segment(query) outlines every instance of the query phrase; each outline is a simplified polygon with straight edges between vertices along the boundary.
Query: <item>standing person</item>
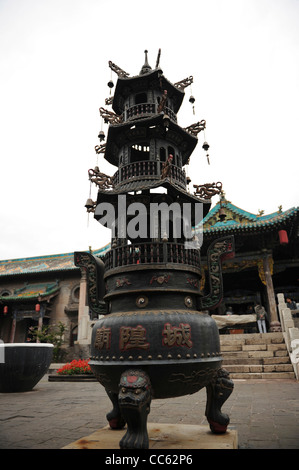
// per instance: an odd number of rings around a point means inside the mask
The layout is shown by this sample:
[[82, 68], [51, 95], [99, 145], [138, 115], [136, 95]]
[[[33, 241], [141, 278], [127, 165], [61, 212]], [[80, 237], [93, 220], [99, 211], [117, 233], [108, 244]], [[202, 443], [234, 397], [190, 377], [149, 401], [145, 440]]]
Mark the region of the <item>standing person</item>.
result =
[[266, 328], [266, 324], [267, 314], [265, 309], [262, 305], [258, 304], [257, 304], [254, 309], [257, 317], [257, 321], [258, 327], [260, 333], [265, 333], [267, 332]]

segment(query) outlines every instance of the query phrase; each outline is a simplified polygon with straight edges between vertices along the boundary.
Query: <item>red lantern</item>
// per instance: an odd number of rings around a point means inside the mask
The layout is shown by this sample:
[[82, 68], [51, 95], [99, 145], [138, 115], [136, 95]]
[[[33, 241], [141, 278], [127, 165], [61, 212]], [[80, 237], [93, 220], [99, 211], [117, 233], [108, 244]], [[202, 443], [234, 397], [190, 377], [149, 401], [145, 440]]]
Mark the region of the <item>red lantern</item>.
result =
[[8, 306], [4, 306], [3, 312], [5, 316], [8, 312]]
[[40, 312], [40, 304], [36, 304], [35, 309], [36, 312]]
[[279, 237], [280, 243], [281, 245], [285, 245], [288, 244], [289, 240], [288, 242], [288, 236], [286, 231], [285, 230], [281, 230], [277, 233], [279, 233]]

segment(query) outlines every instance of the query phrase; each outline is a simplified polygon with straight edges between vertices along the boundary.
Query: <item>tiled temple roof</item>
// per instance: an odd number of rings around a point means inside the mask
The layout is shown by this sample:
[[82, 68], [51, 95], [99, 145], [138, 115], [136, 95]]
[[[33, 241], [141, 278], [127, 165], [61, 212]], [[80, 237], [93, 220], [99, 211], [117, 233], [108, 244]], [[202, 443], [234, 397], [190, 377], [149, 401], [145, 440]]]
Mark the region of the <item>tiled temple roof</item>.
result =
[[[203, 220], [203, 228], [204, 234], [222, 233], [233, 232], [239, 233], [243, 231], [261, 231], [270, 230], [273, 228], [281, 228], [293, 220], [298, 219], [299, 207], [294, 207], [285, 211], [279, 210], [267, 215], [257, 215], [243, 210], [224, 199], [220, 202], [220, 201], [210, 210], [208, 214]], [[224, 221], [219, 220], [219, 215], [221, 207], [223, 208], [226, 216]]]
[[13, 294], [4, 296], [2, 300], [6, 303], [13, 301], [23, 300], [29, 301], [36, 300], [41, 301], [52, 297], [57, 294], [60, 289], [58, 282], [53, 283], [35, 284], [30, 284], [26, 283], [23, 287], [14, 290]]
[[[0, 277], [15, 275], [20, 275], [47, 272], [56, 272], [74, 270], [80, 270], [74, 264], [73, 260], [74, 256], [74, 252], [64, 254], [50, 255], [35, 257], [18, 259], [4, 260], [0, 261]], [[110, 248], [110, 244], [108, 244], [100, 249], [92, 251], [95, 256], [103, 256]]]

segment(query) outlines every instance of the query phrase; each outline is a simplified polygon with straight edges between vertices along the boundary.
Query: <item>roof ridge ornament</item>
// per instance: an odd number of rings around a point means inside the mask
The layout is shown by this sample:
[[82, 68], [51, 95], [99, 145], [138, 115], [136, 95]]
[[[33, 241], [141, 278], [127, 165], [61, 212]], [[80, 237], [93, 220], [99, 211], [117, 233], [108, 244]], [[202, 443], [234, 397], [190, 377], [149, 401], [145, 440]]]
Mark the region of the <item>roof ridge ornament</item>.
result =
[[147, 73], [151, 70], [152, 70], [152, 69], [148, 62], [148, 50], [146, 50], [144, 51], [145, 55], [145, 61], [140, 72], [140, 75]]
[[157, 69], [159, 66], [160, 59], [161, 53], [161, 49], [159, 48], [157, 57], [156, 62], [155, 68]]

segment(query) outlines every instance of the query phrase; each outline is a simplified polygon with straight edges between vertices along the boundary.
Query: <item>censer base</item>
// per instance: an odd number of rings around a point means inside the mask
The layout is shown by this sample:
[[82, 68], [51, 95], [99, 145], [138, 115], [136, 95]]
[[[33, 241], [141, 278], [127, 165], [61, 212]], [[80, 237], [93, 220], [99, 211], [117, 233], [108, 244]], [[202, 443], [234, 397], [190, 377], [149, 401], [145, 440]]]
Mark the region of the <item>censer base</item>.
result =
[[173, 363], [165, 361], [151, 363], [147, 362], [140, 364], [140, 362], [128, 362], [116, 364], [108, 364], [91, 361], [89, 363], [94, 374], [97, 379], [105, 389], [117, 394], [119, 392], [120, 376], [128, 370], [143, 371], [149, 378], [151, 386], [151, 393], [152, 399], [160, 399], [169, 398], [187, 395], [195, 393], [208, 385], [217, 375], [218, 370], [221, 369], [222, 359], [218, 357], [217, 359], [205, 360], [194, 360]]
[[[236, 430], [229, 428], [225, 434], [217, 435], [213, 435], [210, 430], [209, 426], [199, 425], [179, 424], [148, 423], [149, 449], [226, 449], [230, 450], [238, 448], [238, 435]], [[74, 442], [67, 445], [62, 449], [119, 449], [119, 442], [123, 434], [123, 430], [113, 430], [107, 426], [87, 436], [81, 438]], [[183, 456], [177, 455], [178, 463], [187, 463], [187, 461], [179, 460], [184, 457], [187, 458], [186, 454]], [[193, 459], [190, 455], [188, 459]]]

